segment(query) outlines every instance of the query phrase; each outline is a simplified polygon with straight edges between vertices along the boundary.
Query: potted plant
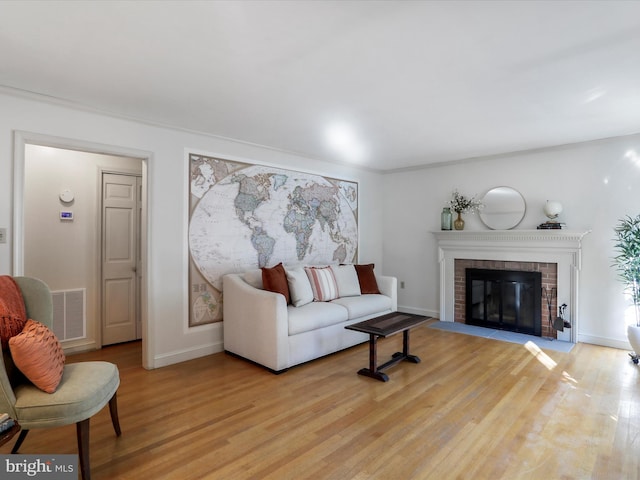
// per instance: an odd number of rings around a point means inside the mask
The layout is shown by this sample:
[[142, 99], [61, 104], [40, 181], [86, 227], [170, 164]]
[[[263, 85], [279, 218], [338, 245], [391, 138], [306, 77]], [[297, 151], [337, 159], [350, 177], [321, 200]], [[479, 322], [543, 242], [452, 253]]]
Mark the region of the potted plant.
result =
[[474, 213], [482, 207], [482, 203], [476, 199], [476, 196], [471, 197], [467, 197], [459, 193], [458, 190], [453, 190], [452, 197], [449, 203], [451, 210], [457, 213], [457, 219], [453, 223], [456, 230], [464, 230], [464, 221], [460, 214], [469, 212]]
[[634, 351], [631, 357], [637, 365], [640, 353], [640, 214], [635, 217], [627, 216], [619, 221], [614, 230], [616, 243], [614, 246], [617, 254], [614, 258], [614, 265], [618, 271], [619, 277], [624, 284], [625, 290], [630, 296], [633, 303], [635, 318], [635, 322], [627, 326], [627, 333], [628, 339]]

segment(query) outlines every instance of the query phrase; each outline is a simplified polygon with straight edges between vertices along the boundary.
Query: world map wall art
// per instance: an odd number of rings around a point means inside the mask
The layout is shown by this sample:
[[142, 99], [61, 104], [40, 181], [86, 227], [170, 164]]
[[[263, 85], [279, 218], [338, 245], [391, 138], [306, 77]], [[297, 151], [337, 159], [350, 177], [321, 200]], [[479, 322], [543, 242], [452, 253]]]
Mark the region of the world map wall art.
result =
[[189, 268], [190, 302], [189, 327], [223, 321], [222, 277], [226, 274], [273, 266], [281, 262], [287, 267], [347, 263], [356, 263], [358, 251], [358, 183], [263, 165], [244, 163], [190, 153], [190, 216], [188, 238], [190, 257]]

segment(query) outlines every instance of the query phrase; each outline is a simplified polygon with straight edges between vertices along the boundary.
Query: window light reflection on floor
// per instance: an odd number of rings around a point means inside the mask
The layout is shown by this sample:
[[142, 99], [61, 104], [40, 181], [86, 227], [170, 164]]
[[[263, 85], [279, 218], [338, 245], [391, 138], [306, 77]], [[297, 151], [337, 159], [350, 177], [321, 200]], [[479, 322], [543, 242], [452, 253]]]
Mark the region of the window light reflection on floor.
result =
[[564, 371], [562, 373], [563, 378], [569, 382], [576, 384], [578, 383], [576, 379], [571, 376], [568, 372]]
[[549, 370], [551, 370], [557, 366], [557, 363], [554, 361], [538, 347], [534, 342], [528, 341], [524, 345], [527, 350], [541, 363]]

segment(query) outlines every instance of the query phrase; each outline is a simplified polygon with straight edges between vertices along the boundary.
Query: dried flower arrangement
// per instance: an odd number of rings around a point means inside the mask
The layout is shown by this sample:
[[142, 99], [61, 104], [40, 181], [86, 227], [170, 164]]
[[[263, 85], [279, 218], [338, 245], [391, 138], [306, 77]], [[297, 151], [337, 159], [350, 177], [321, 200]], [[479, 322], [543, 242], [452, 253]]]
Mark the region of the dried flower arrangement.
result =
[[483, 205], [480, 201], [476, 199], [476, 195], [471, 197], [467, 197], [459, 193], [457, 189], [452, 192], [452, 197], [449, 203], [450, 207], [454, 212], [459, 213], [474, 213], [481, 209]]

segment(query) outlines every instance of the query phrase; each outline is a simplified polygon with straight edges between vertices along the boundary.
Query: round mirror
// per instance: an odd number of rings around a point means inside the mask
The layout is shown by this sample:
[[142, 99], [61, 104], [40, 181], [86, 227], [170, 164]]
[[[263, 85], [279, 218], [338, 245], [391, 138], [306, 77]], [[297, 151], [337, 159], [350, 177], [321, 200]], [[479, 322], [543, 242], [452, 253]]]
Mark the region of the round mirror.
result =
[[495, 230], [505, 230], [514, 228], [521, 222], [525, 214], [526, 206], [523, 196], [515, 189], [508, 187], [496, 187], [489, 190], [481, 200], [484, 206], [478, 213], [483, 223], [489, 228]]

